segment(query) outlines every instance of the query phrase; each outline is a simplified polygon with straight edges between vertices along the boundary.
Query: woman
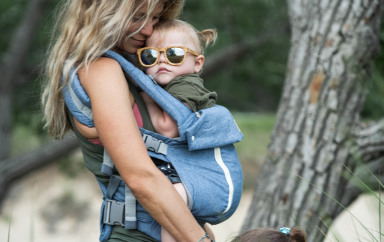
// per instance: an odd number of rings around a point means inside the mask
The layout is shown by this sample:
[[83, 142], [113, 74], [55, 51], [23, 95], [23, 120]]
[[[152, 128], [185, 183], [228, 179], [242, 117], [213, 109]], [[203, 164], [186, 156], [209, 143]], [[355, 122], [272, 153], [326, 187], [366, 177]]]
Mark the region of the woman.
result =
[[[150, 126], [145, 117], [145, 110], [139, 108], [140, 114], [134, 113], [133, 108], [142, 106], [142, 101], [138, 96], [134, 96], [118, 63], [112, 59], [101, 57], [106, 50], [111, 49], [121, 53], [133, 54], [140, 48], [144, 46], [146, 40], [152, 33], [154, 25], [159, 21], [176, 18], [182, 10], [183, 0], [64, 0], [60, 10], [61, 14], [58, 19], [58, 36], [52, 45], [47, 63], [48, 80], [45, 85], [42, 100], [44, 110], [46, 125], [49, 129], [49, 133], [56, 138], [61, 138], [69, 130], [73, 129], [79, 140], [87, 167], [93, 172], [100, 183], [108, 184], [108, 178], [100, 173], [104, 147], [111, 156], [120, 175], [140, 204], [165, 228], [179, 241], [210, 241], [204, 230], [197, 223], [181, 198], [173, 188], [170, 182], [157, 168], [149, 157], [138, 128], [138, 121], [143, 120], [144, 126]], [[67, 112], [61, 91], [71, 77], [70, 72], [72, 68], [78, 73], [81, 84], [91, 100], [93, 117], [98, 137], [84, 136], [79, 133], [76, 128], [76, 121]], [[154, 241], [136, 230], [127, 230], [118, 226], [114, 226], [110, 241]], [[103, 146], [97, 145], [91, 138], [99, 138]]]

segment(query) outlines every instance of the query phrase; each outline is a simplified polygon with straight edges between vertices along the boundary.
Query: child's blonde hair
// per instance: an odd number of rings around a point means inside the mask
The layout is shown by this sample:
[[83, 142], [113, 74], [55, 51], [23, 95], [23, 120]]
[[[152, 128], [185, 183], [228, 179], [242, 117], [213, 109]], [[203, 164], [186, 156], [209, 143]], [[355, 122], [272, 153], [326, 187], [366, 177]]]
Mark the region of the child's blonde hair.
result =
[[[107, 51], [117, 46], [124, 36], [129, 26], [133, 23], [133, 19], [138, 10], [142, 7], [147, 6], [147, 19], [160, 1], [164, 1], [164, 10], [159, 20], [162, 21], [177, 18], [183, 7], [184, 0], [101, 0], [97, 1], [93, 0], [63, 0], [61, 5], [57, 8], [58, 14], [57, 22], [53, 29], [57, 31], [57, 35], [53, 34], [52, 45], [49, 49], [49, 55], [46, 62], [46, 81], [43, 85], [42, 101], [45, 123], [45, 127], [49, 127], [49, 134], [57, 138], [61, 138], [71, 127], [66, 113], [66, 109], [61, 90], [67, 83], [70, 77], [70, 72], [72, 68], [78, 69], [89, 65]], [[145, 27], [145, 20], [142, 26]]]
[[207, 47], [214, 44], [217, 38], [217, 31], [214, 29], [207, 29], [199, 31], [194, 27], [190, 24], [184, 21], [175, 19], [173, 20], [164, 21], [156, 25], [154, 31], [158, 31], [161, 33], [170, 30], [174, 30], [176, 29], [185, 32], [187, 38], [191, 38], [196, 48], [193, 50], [199, 53], [199, 54], [204, 55], [205, 49]]

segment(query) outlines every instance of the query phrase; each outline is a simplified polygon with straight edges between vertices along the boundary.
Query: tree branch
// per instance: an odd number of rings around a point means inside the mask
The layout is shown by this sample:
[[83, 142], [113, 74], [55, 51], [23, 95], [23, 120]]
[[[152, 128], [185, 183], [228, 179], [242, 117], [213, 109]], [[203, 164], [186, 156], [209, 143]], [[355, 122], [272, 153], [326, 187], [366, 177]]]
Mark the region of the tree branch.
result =
[[1, 161], [2, 166], [0, 170], [0, 208], [11, 182], [30, 173], [31, 172], [47, 165], [62, 157], [66, 156], [80, 146], [74, 136], [68, 136], [64, 138], [65, 139], [52, 141], [44, 145], [40, 148], [35, 151], [22, 155], [19, 157], [5, 160]]
[[378, 156], [378, 154], [384, 154], [384, 119], [376, 122], [368, 122], [364, 123], [359, 127], [355, 130], [354, 134], [360, 155], [363, 160], [368, 161]]
[[380, 120], [381, 121], [361, 123], [360, 126], [355, 129], [353, 134], [355, 138], [355, 143], [357, 146], [351, 149], [354, 161], [351, 163], [357, 163], [355, 169], [349, 174], [347, 174], [348, 178], [348, 183], [346, 189], [348, 191], [348, 195], [343, 197], [342, 204], [347, 204], [347, 201], [360, 195], [361, 193], [375, 191], [383, 189], [381, 186], [384, 182], [384, 119]]
[[[367, 193], [372, 193], [372, 191], [378, 191], [383, 189], [382, 184], [384, 184], [384, 156], [372, 160], [368, 163], [358, 166], [351, 176], [347, 185], [346, 190], [348, 191], [349, 197], [356, 197], [362, 193], [369, 192]], [[344, 197], [344, 200], [348, 200], [347, 197]], [[342, 201], [343, 205], [346, 201]]]

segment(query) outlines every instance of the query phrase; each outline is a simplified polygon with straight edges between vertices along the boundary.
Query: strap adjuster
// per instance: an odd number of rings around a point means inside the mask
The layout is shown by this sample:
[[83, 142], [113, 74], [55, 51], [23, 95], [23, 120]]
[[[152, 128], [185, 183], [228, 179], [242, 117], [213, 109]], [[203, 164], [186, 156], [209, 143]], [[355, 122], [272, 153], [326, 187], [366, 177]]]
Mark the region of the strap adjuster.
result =
[[103, 214], [103, 222], [104, 224], [113, 225], [117, 225], [124, 226], [125, 219], [124, 218], [125, 210], [125, 206], [124, 202], [120, 202], [113, 200], [106, 200], [104, 209]]
[[167, 151], [167, 143], [166, 145], [163, 141], [146, 134], [143, 134], [142, 137], [147, 149], [150, 151], [157, 153], [166, 155]]

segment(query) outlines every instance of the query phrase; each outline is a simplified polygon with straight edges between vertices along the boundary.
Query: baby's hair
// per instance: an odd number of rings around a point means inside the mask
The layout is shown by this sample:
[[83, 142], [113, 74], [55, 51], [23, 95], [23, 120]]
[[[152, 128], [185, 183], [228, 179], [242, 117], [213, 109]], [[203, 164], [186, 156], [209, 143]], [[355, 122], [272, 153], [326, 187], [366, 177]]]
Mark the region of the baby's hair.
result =
[[213, 45], [215, 42], [217, 38], [217, 31], [214, 29], [206, 29], [199, 32], [201, 40], [205, 45], [205, 47], [207, 47], [211, 44]]
[[250, 241], [255, 242], [307, 242], [307, 236], [305, 232], [299, 228], [295, 227], [296, 228], [292, 228], [288, 234], [283, 233], [272, 228], [262, 228], [250, 230], [240, 235], [239, 235], [232, 240], [232, 242], [246, 242]]
[[161, 22], [157, 24], [154, 31], [158, 31], [161, 33], [165, 31], [176, 29], [180, 30], [186, 33], [187, 34], [187, 38], [191, 37], [197, 49], [195, 51], [199, 53], [200, 54], [204, 55], [204, 52], [205, 48], [209, 46], [214, 44], [217, 38], [217, 31], [214, 29], [207, 29], [200, 31], [199, 31], [194, 27], [190, 24], [184, 21], [174, 19], [176, 20], [170, 20]]

